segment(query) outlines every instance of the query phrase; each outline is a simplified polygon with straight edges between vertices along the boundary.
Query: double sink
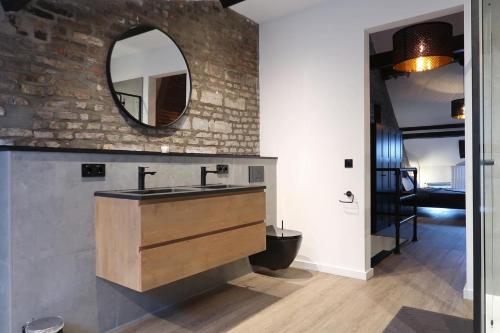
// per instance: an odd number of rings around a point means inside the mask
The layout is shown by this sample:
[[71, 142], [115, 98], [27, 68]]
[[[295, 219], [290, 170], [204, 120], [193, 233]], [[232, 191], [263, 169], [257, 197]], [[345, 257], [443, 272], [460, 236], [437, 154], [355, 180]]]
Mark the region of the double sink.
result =
[[106, 191], [101, 191], [95, 192], [95, 196], [128, 199], [134, 200], [155, 199], [171, 197], [191, 196], [200, 195], [215, 194], [237, 192], [242, 192], [258, 190], [262, 190], [266, 188], [265, 186], [228, 185], [224, 184], [211, 184], [213, 185], [198, 186], [200, 185], [190, 186], [183, 186], [159, 188], [153, 188], [142, 190], [128, 190]]

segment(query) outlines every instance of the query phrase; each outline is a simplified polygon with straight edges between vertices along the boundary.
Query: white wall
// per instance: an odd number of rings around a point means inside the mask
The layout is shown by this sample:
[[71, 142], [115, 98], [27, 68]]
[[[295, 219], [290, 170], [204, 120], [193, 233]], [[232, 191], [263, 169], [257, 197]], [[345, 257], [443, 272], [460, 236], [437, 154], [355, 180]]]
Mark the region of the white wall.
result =
[[437, 138], [415, 139], [408, 139], [404, 141], [404, 146], [407, 153], [410, 165], [419, 169], [418, 178], [420, 187], [426, 187], [428, 183], [447, 182], [452, 182], [452, 167], [463, 161], [460, 157], [459, 152], [459, 140], [463, 140], [463, 137], [452, 137], [450, 138]]
[[[369, 98], [368, 33], [444, 15], [462, 10], [463, 0], [418, 1], [386, 0], [373, 1], [367, 0], [337, 1], [332, 0], [296, 14], [262, 24], [260, 30], [261, 139], [261, 154], [278, 156], [278, 219], [284, 219], [287, 227], [300, 230], [304, 233], [303, 244], [298, 257], [303, 266], [317, 268], [324, 271], [365, 279], [371, 275], [370, 265], [369, 116]], [[342, 205], [337, 202], [348, 189], [356, 195], [356, 205]], [[344, 158], [354, 158], [354, 169], [344, 169]]]

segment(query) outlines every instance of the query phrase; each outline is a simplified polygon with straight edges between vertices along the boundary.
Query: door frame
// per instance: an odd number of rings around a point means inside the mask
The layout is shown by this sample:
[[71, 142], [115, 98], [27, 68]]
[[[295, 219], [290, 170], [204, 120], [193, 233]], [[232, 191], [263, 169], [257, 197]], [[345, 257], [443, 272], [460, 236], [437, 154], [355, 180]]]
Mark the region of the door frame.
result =
[[482, 250], [483, 232], [481, 216], [481, 131], [481, 79], [482, 75], [481, 46], [482, 23], [481, 16], [481, 0], [471, 0], [471, 53], [472, 85], [472, 147], [473, 197], [472, 199], [473, 219], [473, 320], [474, 332], [480, 333], [483, 326], [484, 303], [483, 294], [483, 255]]

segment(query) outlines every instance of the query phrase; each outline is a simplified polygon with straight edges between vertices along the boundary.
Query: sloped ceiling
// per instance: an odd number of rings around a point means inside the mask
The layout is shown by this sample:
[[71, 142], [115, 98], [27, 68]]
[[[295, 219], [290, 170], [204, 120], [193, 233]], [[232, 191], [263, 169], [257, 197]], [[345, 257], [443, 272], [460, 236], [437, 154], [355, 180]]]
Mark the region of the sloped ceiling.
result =
[[456, 63], [432, 71], [412, 74], [408, 77], [400, 77], [396, 79], [387, 80], [386, 84], [399, 126], [403, 127], [432, 125], [454, 123], [463, 123], [463, 121], [456, 120], [450, 117], [451, 109], [451, 101], [455, 99], [462, 98], [464, 94], [463, 75], [463, 67]]

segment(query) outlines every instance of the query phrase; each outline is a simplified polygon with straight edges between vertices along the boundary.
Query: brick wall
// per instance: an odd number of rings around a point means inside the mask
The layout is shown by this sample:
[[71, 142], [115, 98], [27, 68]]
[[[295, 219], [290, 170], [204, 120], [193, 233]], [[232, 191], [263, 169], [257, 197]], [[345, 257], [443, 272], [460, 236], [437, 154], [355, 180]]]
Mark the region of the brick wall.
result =
[[[171, 152], [259, 154], [258, 39], [258, 25], [231, 11], [222, 9], [218, 1], [92, 0], [33, 0], [27, 8], [17, 13], [7, 13], [0, 25], [0, 144], [11, 145], [75, 148], [116, 149], [159, 151], [162, 145], [168, 145]], [[157, 25], [176, 40], [185, 54], [191, 70], [193, 88], [192, 97], [187, 113], [173, 128], [161, 130], [144, 129], [121, 116], [110, 95], [106, 79], [106, 57], [109, 46], [114, 38], [132, 26], [140, 23]]]

